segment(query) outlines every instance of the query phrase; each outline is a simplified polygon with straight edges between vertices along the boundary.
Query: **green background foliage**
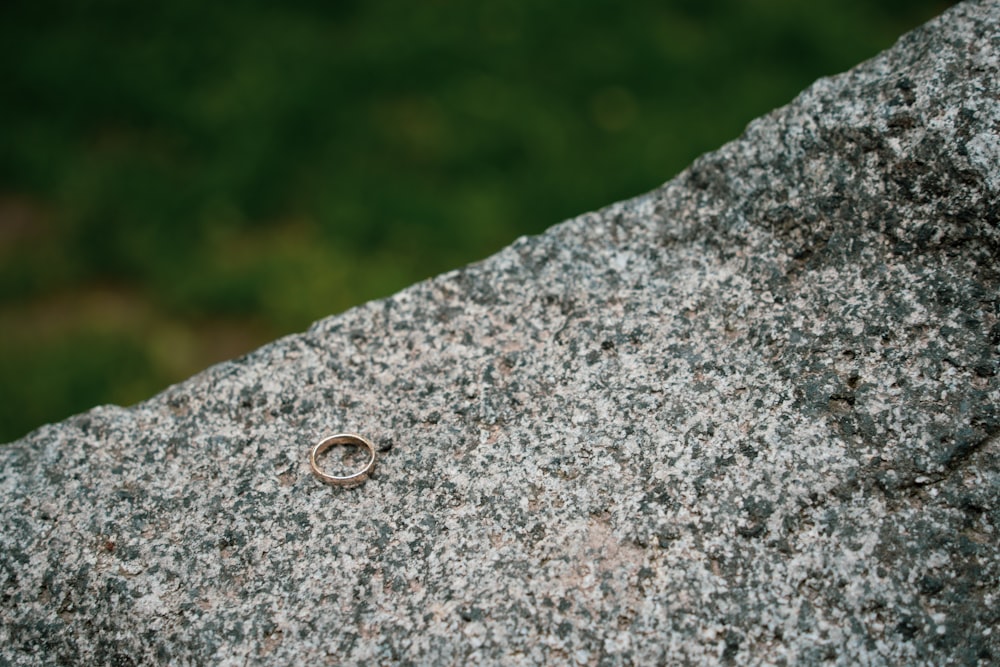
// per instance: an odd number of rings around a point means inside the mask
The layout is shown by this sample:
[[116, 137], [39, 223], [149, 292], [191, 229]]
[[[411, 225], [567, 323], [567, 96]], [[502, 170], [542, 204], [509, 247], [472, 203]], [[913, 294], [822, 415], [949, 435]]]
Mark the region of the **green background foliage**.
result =
[[780, 0], [507, 2], [317, 1], [208, 3], [180, 0], [146, 4], [121, 0], [4, 2], [0, 24], [0, 442], [102, 402], [134, 403], [204, 367], [369, 299], [384, 296], [418, 280], [486, 256], [524, 234], [537, 233], [562, 219], [653, 189], [699, 155], [738, 135], [749, 120], [788, 101], [815, 78], [850, 68], [951, 4], [921, 0]]

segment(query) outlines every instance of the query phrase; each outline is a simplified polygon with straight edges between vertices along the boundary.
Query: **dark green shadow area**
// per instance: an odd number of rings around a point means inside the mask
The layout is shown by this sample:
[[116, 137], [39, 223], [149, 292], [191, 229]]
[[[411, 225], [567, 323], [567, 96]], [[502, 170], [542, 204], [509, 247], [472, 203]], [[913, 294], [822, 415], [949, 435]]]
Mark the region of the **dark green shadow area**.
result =
[[5, 3], [0, 12], [0, 345], [0, 441], [10, 440], [43, 423], [107, 402], [130, 404], [197, 370], [369, 299], [384, 296], [424, 278], [484, 257], [524, 234], [538, 233], [560, 220], [654, 188], [703, 153], [738, 135], [748, 121], [790, 99], [815, 79], [858, 64], [952, 3], [917, 0], [783, 0], [507, 2], [235, 2], [216, 4], [177, 0], [159, 3], [54, 1]]

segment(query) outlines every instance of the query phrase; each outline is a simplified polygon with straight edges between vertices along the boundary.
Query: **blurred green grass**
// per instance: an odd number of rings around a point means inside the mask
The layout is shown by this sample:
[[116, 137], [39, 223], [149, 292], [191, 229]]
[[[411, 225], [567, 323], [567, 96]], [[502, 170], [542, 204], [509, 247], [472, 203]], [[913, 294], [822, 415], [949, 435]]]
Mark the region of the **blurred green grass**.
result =
[[308, 325], [311, 321], [488, 255], [523, 234], [537, 233], [566, 218], [655, 188], [701, 153], [737, 136], [749, 120], [787, 101], [817, 77], [850, 68], [953, 3], [916, 0], [780, 0], [508, 2], [231, 2], [217, 6], [185, 0], [150, 3], [54, 0], [4, 3], [0, 21], [0, 442], [99, 403], [134, 403], [206, 366]]

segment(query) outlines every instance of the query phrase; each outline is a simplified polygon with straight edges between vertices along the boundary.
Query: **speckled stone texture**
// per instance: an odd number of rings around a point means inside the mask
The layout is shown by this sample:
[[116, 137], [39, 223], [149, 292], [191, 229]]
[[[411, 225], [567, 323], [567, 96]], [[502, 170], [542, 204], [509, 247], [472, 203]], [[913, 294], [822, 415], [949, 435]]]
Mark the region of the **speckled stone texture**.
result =
[[[1000, 2], [966, 2], [847, 74], [819, 81], [788, 106], [753, 122], [744, 134], [652, 193], [558, 225], [540, 237], [521, 239], [495, 256], [323, 321], [235, 361], [220, 364], [134, 408], [100, 407], [0, 448], [0, 664], [718, 664], [972, 665], [1000, 661], [1000, 383], [998, 379], [1000, 252]], [[354, 490], [325, 487], [310, 475], [307, 450], [321, 435], [346, 430], [365, 434], [382, 450], [374, 478]]]

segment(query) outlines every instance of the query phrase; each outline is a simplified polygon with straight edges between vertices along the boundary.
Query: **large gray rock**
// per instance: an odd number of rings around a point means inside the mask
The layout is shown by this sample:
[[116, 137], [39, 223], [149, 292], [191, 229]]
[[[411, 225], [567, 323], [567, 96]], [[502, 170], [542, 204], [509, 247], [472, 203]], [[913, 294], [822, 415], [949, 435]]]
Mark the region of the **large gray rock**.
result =
[[[1000, 342], [1000, 137], [999, 2], [965, 2], [848, 74], [819, 81], [792, 103], [751, 124], [742, 138], [701, 159], [661, 189], [518, 241], [492, 258], [334, 317], [197, 376], [134, 408], [101, 407], [1, 448], [0, 663], [483, 663], [986, 664], [1000, 659], [1000, 437], [998, 346]], [[307, 448], [323, 434], [345, 430], [366, 434], [383, 450], [373, 479], [354, 489], [324, 487], [308, 472]]]

